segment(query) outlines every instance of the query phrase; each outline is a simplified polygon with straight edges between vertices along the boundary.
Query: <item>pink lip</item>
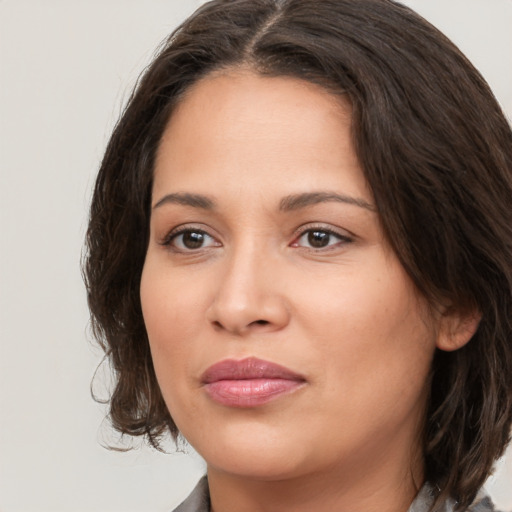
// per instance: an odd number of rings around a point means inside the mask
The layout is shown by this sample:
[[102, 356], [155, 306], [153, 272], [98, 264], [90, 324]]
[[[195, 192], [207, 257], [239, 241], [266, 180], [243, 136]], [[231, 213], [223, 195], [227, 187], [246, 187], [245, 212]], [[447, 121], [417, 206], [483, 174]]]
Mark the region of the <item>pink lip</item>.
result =
[[306, 381], [304, 377], [280, 365], [255, 358], [249, 358], [241, 360], [224, 360], [208, 368], [202, 376], [202, 382], [205, 390], [211, 399], [223, 405], [242, 408], [249, 408], [262, 405], [283, 395], [294, 391], [303, 385]]

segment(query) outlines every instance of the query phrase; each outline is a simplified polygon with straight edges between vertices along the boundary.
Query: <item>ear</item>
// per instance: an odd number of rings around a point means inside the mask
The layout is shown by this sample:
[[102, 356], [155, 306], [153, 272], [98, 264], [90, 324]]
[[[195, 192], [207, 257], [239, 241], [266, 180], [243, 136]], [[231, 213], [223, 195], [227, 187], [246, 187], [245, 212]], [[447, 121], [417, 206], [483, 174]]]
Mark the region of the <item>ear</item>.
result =
[[475, 333], [479, 325], [482, 314], [476, 309], [464, 312], [456, 312], [449, 308], [444, 312], [440, 318], [439, 328], [436, 345], [440, 350], [449, 351], [454, 351], [459, 349], [468, 343]]

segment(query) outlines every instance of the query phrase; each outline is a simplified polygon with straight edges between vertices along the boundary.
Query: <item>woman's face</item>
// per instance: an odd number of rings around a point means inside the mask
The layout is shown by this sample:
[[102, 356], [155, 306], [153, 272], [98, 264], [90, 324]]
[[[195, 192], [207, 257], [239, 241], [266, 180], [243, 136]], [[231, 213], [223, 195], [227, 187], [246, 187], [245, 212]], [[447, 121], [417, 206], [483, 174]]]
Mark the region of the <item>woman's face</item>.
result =
[[190, 89], [170, 119], [158, 151], [152, 196], [151, 233], [141, 284], [141, 300], [156, 373], [167, 406], [180, 431], [206, 460], [210, 470], [259, 479], [280, 479], [331, 471], [350, 479], [380, 471], [403, 471], [406, 478], [418, 452], [430, 364], [436, 344], [437, 326], [385, 238], [351, 140], [349, 104], [312, 84], [291, 78], [260, 77], [250, 72], [233, 71], [207, 77]]

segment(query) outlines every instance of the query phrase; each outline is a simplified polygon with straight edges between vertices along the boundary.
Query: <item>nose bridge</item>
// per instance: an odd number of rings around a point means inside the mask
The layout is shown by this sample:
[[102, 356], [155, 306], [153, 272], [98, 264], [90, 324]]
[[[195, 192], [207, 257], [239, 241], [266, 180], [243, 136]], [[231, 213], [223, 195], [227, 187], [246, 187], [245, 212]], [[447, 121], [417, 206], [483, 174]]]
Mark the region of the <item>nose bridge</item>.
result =
[[272, 254], [267, 244], [253, 237], [245, 237], [232, 246], [223, 262], [224, 266], [219, 276], [217, 289], [208, 313], [210, 321], [230, 332], [241, 334], [253, 329], [278, 329], [288, 322], [288, 311], [285, 299], [280, 292], [278, 283], [279, 266], [277, 260]]

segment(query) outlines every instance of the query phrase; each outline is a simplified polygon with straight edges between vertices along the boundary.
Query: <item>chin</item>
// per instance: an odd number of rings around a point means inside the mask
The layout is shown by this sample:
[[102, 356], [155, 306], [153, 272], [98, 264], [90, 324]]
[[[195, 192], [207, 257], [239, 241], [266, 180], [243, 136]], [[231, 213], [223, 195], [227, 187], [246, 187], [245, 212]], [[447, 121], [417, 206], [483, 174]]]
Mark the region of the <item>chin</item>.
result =
[[242, 478], [259, 481], [276, 481], [289, 480], [302, 474], [301, 468], [303, 464], [297, 464], [297, 461], [287, 459], [287, 455], [272, 453], [268, 450], [262, 450], [261, 448], [244, 452], [238, 451], [229, 453], [225, 453], [218, 457], [210, 456], [207, 465], [209, 471], [212, 469]]
[[299, 474], [301, 467], [306, 466], [306, 454], [299, 448], [303, 443], [297, 441], [294, 436], [274, 430], [271, 426], [260, 425], [249, 422], [237, 425], [229, 424], [224, 429], [213, 427], [210, 434], [201, 433], [197, 440], [192, 433], [184, 433], [185, 437], [194, 448], [207, 462], [208, 467], [219, 471], [257, 480], [278, 480], [290, 478]]

